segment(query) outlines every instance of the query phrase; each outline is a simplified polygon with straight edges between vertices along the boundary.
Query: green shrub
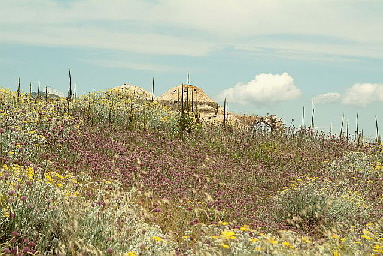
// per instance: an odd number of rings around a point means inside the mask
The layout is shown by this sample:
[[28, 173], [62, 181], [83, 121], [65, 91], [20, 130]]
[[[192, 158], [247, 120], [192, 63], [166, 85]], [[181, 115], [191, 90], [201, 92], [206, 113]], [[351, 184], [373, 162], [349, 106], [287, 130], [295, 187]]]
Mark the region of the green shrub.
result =
[[278, 220], [286, 221], [290, 225], [300, 228], [306, 231], [316, 231], [323, 232], [332, 228], [340, 228], [346, 225], [359, 225], [366, 221], [371, 213], [372, 209], [361, 194], [357, 191], [349, 190], [347, 184], [341, 182], [335, 183], [327, 179], [321, 179], [314, 177], [304, 181], [300, 180], [284, 190], [279, 192], [273, 199], [274, 209], [274, 217]]

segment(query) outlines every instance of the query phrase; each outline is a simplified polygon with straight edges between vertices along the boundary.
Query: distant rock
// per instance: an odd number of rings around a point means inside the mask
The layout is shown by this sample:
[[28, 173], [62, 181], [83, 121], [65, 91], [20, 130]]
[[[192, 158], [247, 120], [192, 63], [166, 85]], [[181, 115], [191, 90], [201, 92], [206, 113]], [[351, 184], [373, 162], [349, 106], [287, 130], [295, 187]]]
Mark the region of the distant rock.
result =
[[137, 86], [124, 83], [124, 84], [115, 87], [109, 90], [132, 96], [135, 96], [140, 98], [144, 100], [157, 100], [157, 97], [153, 94], [140, 87]]
[[[60, 99], [61, 97], [59, 95], [55, 94], [48, 93], [48, 98], [53, 99]], [[38, 95], [38, 93], [36, 92], [32, 92], [31, 94], [33, 98], [36, 98]], [[40, 92], [40, 96], [41, 98], [45, 98], [46, 96], [45, 92]]]

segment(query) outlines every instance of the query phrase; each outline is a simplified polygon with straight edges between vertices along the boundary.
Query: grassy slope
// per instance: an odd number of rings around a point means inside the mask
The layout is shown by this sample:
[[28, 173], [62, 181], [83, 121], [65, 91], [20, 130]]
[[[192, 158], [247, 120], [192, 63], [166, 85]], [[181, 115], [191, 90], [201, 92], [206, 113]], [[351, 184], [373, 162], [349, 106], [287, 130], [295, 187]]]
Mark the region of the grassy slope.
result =
[[[294, 135], [282, 133], [254, 134], [236, 129], [224, 129], [218, 125], [194, 124], [192, 118], [185, 121], [192, 133], [180, 132], [180, 120], [177, 114], [157, 104], [143, 101], [137, 96], [109, 93], [88, 96], [67, 105], [65, 101], [47, 103], [43, 101], [30, 101], [26, 95], [18, 104], [13, 92], [2, 91], [1, 162], [7, 165], [1, 172], [2, 181], [1, 205], [3, 209], [1, 242], [6, 253], [27, 249], [38, 254], [44, 251], [73, 253], [79, 251], [117, 254], [128, 253], [154, 254], [163, 253], [230, 253], [251, 254], [264, 252], [278, 254], [332, 254], [358, 251], [371, 252], [380, 250], [380, 213], [382, 180], [381, 157], [374, 147], [354, 145], [334, 138], [330, 139], [304, 132]], [[22, 221], [30, 209], [41, 209], [35, 211], [36, 217], [26, 221]], [[31, 246], [24, 239], [32, 240], [37, 245]], [[279, 232], [279, 230], [289, 230], [295, 233]], [[57, 203], [52, 206], [52, 195]], [[55, 225], [45, 224], [54, 220]], [[17, 181], [18, 185], [8, 179]]]

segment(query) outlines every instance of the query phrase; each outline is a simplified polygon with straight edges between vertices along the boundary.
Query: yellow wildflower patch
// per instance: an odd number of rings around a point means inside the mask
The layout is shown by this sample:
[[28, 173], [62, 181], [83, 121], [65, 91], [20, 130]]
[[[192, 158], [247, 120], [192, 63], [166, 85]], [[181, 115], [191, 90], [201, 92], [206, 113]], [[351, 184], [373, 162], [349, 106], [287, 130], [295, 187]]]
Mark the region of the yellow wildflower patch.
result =
[[235, 234], [236, 236], [235, 232], [228, 230], [226, 230], [221, 233], [221, 237], [225, 238], [226, 239], [236, 239]]
[[131, 251], [129, 252], [124, 254], [124, 256], [138, 256], [138, 254], [133, 251]]
[[286, 242], [282, 242], [282, 245], [288, 248], [293, 249], [294, 247], [294, 246], [290, 244], [291, 243], [284, 241]]
[[157, 241], [158, 242], [164, 241], [163, 240], [163, 239], [159, 237], [155, 236], [153, 237], [152, 238], [152, 239]]

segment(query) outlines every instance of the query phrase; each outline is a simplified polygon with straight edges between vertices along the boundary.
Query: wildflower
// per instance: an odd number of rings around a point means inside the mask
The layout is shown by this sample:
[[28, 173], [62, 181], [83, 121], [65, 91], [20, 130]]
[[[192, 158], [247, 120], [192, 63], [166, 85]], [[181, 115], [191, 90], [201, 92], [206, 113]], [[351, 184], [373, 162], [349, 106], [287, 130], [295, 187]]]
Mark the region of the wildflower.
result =
[[20, 199], [25, 202], [27, 200], [27, 196], [21, 196], [21, 198]]
[[271, 238], [267, 241], [271, 244], [278, 244], [278, 241], [274, 239]]
[[109, 248], [105, 251], [109, 254], [112, 254], [113, 253], [113, 249], [111, 248]]
[[236, 239], [235, 234], [233, 231], [223, 231], [221, 234], [222, 237], [226, 239]]
[[334, 234], [335, 235], [330, 236], [335, 239], [339, 239], [340, 237], [338, 235]]
[[259, 240], [256, 238], [249, 238], [249, 241], [253, 243], [257, 242]]
[[139, 255], [134, 252], [135, 251], [130, 251], [130, 252], [124, 254], [124, 256], [137, 256]]
[[333, 250], [333, 256], [339, 256], [339, 252], [335, 250], [334, 252]]
[[241, 227], [240, 228], [241, 231], [245, 231], [249, 230], [249, 226], [247, 225], [245, 225]]
[[294, 247], [294, 246], [287, 242], [282, 242], [282, 245], [288, 248], [293, 249]]
[[151, 238], [155, 240], [157, 240], [155, 241], [161, 242], [163, 239], [159, 237], [155, 236]]
[[182, 236], [183, 239], [189, 239], [191, 237], [189, 236]]
[[373, 251], [377, 253], [383, 253], [383, 246], [381, 246], [377, 244], [373, 247]]
[[12, 196], [16, 193], [15, 192], [14, 190], [10, 190], [9, 192], [8, 190], [8, 195]]
[[362, 238], [369, 240], [371, 240], [373, 239], [369, 236], [365, 235], [361, 235], [361, 239]]
[[3, 211], [3, 216], [7, 218], [10, 217], [10, 213], [4, 208], [2, 209]]
[[53, 183], [53, 180], [50, 174], [46, 173], [45, 176], [46, 179], [48, 183]]
[[227, 244], [221, 244], [222, 247], [227, 249], [231, 247]]

